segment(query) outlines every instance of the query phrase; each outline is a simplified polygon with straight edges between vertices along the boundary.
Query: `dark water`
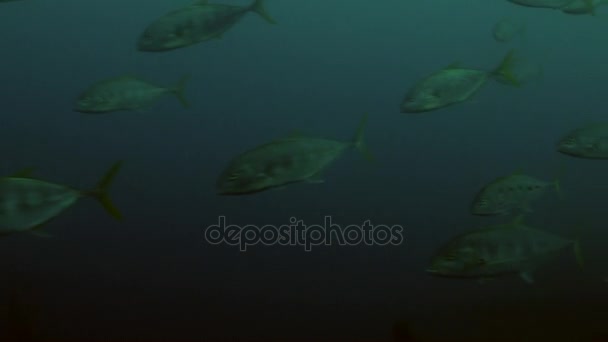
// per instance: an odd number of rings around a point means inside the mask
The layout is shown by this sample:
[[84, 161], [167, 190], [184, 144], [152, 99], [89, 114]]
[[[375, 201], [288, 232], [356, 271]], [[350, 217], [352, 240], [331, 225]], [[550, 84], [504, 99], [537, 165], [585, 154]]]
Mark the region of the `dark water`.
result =
[[[35, 167], [34, 176], [83, 189], [92, 186], [114, 160], [126, 161], [110, 193], [126, 218], [120, 223], [107, 216], [95, 202], [86, 198], [43, 228], [52, 238], [37, 238], [27, 234], [8, 236], [0, 240], [0, 340], [94, 341], [407, 340], [410, 332], [421, 340], [588, 341], [608, 334], [607, 258], [605, 250], [608, 163], [573, 159], [555, 153], [555, 143], [568, 129], [605, 118], [606, 49], [607, 11], [596, 16], [569, 16], [556, 11], [518, 7], [505, 1], [343, 1], [267, 1], [267, 10], [280, 24], [273, 26], [251, 13], [221, 39], [165, 53], [136, 52], [135, 38], [152, 19], [185, 3], [172, 1], [55, 1], [28, 0], [3, 4], [0, 10], [2, 120], [0, 126], [0, 172], [7, 175], [25, 167]], [[453, 234], [499, 220], [472, 217], [467, 212], [473, 194], [486, 182], [519, 168], [542, 179], [552, 179], [563, 166], [564, 201], [549, 192], [526, 220], [529, 224], [569, 237], [580, 227], [586, 267], [579, 270], [570, 251], [537, 272], [534, 286], [514, 276], [496, 279], [483, 285], [473, 281], [433, 278], [424, 272], [435, 249]], [[215, 179], [231, 158], [242, 151], [297, 130], [322, 137], [349, 140], [364, 111], [369, 113], [366, 141], [376, 160], [371, 164], [355, 152], [348, 152], [325, 173], [323, 184], [296, 184], [283, 189], [240, 197], [215, 196]], [[510, 47], [542, 63], [545, 77], [519, 90], [491, 83], [469, 102], [432, 113], [410, 115], [398, 113], [403, 94], [416, 80], [455, 61], [475, 68], [492, 69]], [[375, 224], [403, 226], [403, 242], [398, 245], [315, 246], [308, 252], [301, 246], [250, 246], [246, 252], [225, 244], [213, 245], [205, 240], [204, 229], [224, 215], [230, 224], [287, 225], [292, 216], [309, 224], [322, 224], [326, 215], [342, 227], [370, 220]], [[186, 94], [193, 106], [185, 110], [169, 96], [145, 111], [92, 116], [71, 111], [76, 95], [92, 81], [131, 72], [160, 84], [171, 84], [184, 74], [192, 75]], [[506, 45], [492, 41], [491, 26], [507, 14], [527, 20], [527, 40]]]

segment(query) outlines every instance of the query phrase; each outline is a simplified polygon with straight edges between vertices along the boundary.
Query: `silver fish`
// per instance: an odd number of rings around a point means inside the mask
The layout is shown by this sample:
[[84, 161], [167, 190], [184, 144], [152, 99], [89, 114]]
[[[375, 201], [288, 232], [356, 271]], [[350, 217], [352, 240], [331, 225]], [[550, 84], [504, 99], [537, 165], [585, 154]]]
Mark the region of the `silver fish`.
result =
[[266, 11], [263, 4], [263, 0], [256, 0], [249, 6], [236, 6], [217, 4], [210, 4], [204, 0], [170, 12], [157, 19], [149, 25], [140, 36], [137, 43], [138, 51], [155, 52], [167, 51], [190, 46], [208, 40], [221, 38], [223, 34], [234, 26], [246, 14], [251, 11], [255, 12], [261, 16], [268, 22], [274, 24], [274, 20]]
[[120, 219], [121, 215], [112, 203], [108, 195], [108, 190], [122, 163], [118, 162], [111, 167], [93, 189], [84, 191], [78, 190], [67, 186], [21, 176], [13, 176], [0, 178], [0, 235], [31, 230], [35, 230], [73, 205], [81, 198], [85, 196], [90, 196], [98, 200], [111, 216]]
[[600, 6], [608, 4], [608, 0], [576, 0], [561, 9], [561, 11], [567, 14], [580, 15], [584, 15], [588, 14], [595, 15], [596, 13], [596, 9]]
[[567, 135], [560, 139], [557, 145], [557, 151], [563, 154], [575, 157], [589, 159], [608, 159], [608, 123], [593, 123], [569, 132]]
[[517, 172], [507, 176], [498, 178], [483, 187], [476, 195], [471, 205], [470, 210], [473, 215], [481, 215], [485, 216], [496, 215], [503, 215], [511, 213], [516, 210], [521, 210], [525, 212], [532, 212], [528, 204], [543, 195], [547, 188], [551, 185], [555, 186], [555, 191], [561, 196], [560, 184], [557, 178], [552, 184], [518, 172]]
[[461, 68], [456, 66], [449, 66], [434, 73], [417, 82], [406, 94], [401, 104], [400, 109], [401, 113], [418, 113], [432, 111], [462, 102], [468, 100], [474, 96], [486, 83], [489, 78], [501, 78], [501, 80], [509, 80], [512, 85], [518, 86], [519, 82], [513, 75], [511, 71], [511, 67], [514, 60], [514, 51], [510, 51], [503, 59], [500, 65], [495, 69], [491, 71]]
[[313, 183], [322, 182], [320, 175], [328, 166], [348, 149], [353, 147], [364, 153], [366, 152], [363, 141], [363, 135], [366, 119], [365, 115], [353, 140], [348, 142], [309, 137], [295, 136], [277, 140], [257, 147], [238, 156], [232, 160], [219, 177], [216, 185], [218, 194], [227, 195], [249, 194], [284, 186], [288, 184], [299, 182], [308, 182]]
[[518, 274], [527, 282], [533, 282], [532, 272], [561, 253], [566, 247], [572, 247], [578, 262], [582, 267], [583, 261], [579, 241], [567, 239], [521, 224], [521, 217], [510, 223], [491, 226], [486, 228], [471, 231], [454, 237], [444, 246], [437, 251], [427, 272], [433, 275], [458, 278], [474, 278], [479, 279], [490, 278], [510, 274]]
[[169, 87], [161, 87], [150, 83], [130, 75], [116, 77], [102, 80], [94, 84], [89, 87], [79, 95], [74, 106], [74, 111], [85, 113], [105, 113], [126, 110], [135, 110], [147, 108], [157, 101], [160, 97], [170, 94], [174, 95], [186, 109], [189, 106], [184, 94], [186, 82], [190, 77], [184, 76], [175, 86]]

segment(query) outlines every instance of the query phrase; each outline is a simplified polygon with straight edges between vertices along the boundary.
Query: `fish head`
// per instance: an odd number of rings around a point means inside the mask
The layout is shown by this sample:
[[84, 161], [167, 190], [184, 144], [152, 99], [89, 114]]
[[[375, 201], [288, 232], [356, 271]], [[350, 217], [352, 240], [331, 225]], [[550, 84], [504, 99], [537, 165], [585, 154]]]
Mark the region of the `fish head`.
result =
[[147, 27], [139, 37], [137, 43], [137, 50], [148, 52], [158, 52], [171, 50], [187, 46], [193, 44], [185, 29], [179, 26], [173, 25], [166, 25], [162, 23], [158, 24], [153, 24]]
[[483, 192], [479, 193], [471, 203], [470, 210], [471, 214], [481, 216], [493, 216], [502, 214], [505, 212], [505, 208], [502, 207], [500, 201], [488, 195]]
[[113, 100], [111, 96], [104, 94], [88, 93], [84, 93], [78, 97], [74, 106], [74, 110], [78, 112], [85, 113], [102, 113], [111, 111], [116, 109], [116, 104]]
[[236, 163], [233, 165], [228, 167], [219, 177], [216, 184], [217, 193], [221, 195], [232, 195], [256, 193], [270, 188], [276, 186], [273, 178], [262, 170], [255, 167], [251, 164], [243, 163]]
[[401, 113], [418, 113], [430, 111], [437, 109], [444, 106], [444, 102], [438, 93], [427, 90], [422, 91], [414, 91], [406, 95], [405, 99], [402, 101], [400, 109]]
[[427, 270], [427, 272], [434, 275], [450, 277], [465, 277], [478, 275], [480, 270], [486, 265], [486, 261], [471, 247], [464, 245], [462, 246], [457, 246], [443, 250], [432, 259], [430, 267]]
[[563, 138], [558, 142], [557, 147], [557, 151], [564, 154], [577, 157], [592, 157], [597, 155], [602, 152], [600, 150], [600, 145], [596, 139], [588, 138], [581, 136], [574, 135], [570, 135]]

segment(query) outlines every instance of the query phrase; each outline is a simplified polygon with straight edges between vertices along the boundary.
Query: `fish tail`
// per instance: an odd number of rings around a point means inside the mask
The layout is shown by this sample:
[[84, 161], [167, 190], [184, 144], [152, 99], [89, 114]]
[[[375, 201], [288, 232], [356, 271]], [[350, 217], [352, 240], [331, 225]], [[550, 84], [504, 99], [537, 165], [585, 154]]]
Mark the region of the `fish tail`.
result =
[[184, 108], [188, 108], [189, 107], [189, 103], [186, 98], [185, 95], [185, 89], [186, 85], [190, 78], [190, 75], [184, 75], [176, 84], [171, 90], [181, 104]]
[[372, 161], [373, 157], [371, 153], [368, 149], [364, 141], [364, 134], [367, 123], [368, 114], [366, 112], [362, 118], [352, 141], [354, 148], [358, 150], [368, 161]]
[[505, 80], [512, 85], [518, 87], [521, 85], [520, 82], [514, 74], [512, 70], [515, 62], [515, 50], [511, 49], [505, 56], [498, 67], [492, 72], [492, 76], [501, 78]]
[[258, 14], [269, 23], [272, 24], [276, 24], [277, 22], [269, 15], [264, 6], [264, 0], [255, 0], [251, 6], [250, 5], [250, 10], [257, 13]]
[[112, 202], [109, 196], [108, 191], [116, 175], [120, 169], [122, 165], [122, 161], [117, 161], [108, 169], [104, 175], [98, 182], [93, 190], [89, 191], [88, 194], [97, 199], [107, 212], [113, 217], [119, 220], [122, 219], [122, 215]]

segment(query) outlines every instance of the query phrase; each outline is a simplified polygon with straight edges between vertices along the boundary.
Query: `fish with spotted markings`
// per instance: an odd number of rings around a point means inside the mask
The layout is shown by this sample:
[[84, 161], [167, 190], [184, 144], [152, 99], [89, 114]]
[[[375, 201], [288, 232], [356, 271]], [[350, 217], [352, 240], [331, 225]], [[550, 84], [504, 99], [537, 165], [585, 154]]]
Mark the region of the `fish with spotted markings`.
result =
[[575, 239], [567, 239], [523, 224], [521, 216], [509, 223], [495, 225], [480, 229], [473, 230], [454, 237], [436, 252], [427, 271], [432, 275], [455, 278], [472, 278], [481, 280], [511, 274], [519, 274], [522, 279], [529, 283], [535, 282], [532, 274], [536, 269], [560, 255], [566, 248], [572, 248], [579, 266], [584, 265], [579, 241]]

